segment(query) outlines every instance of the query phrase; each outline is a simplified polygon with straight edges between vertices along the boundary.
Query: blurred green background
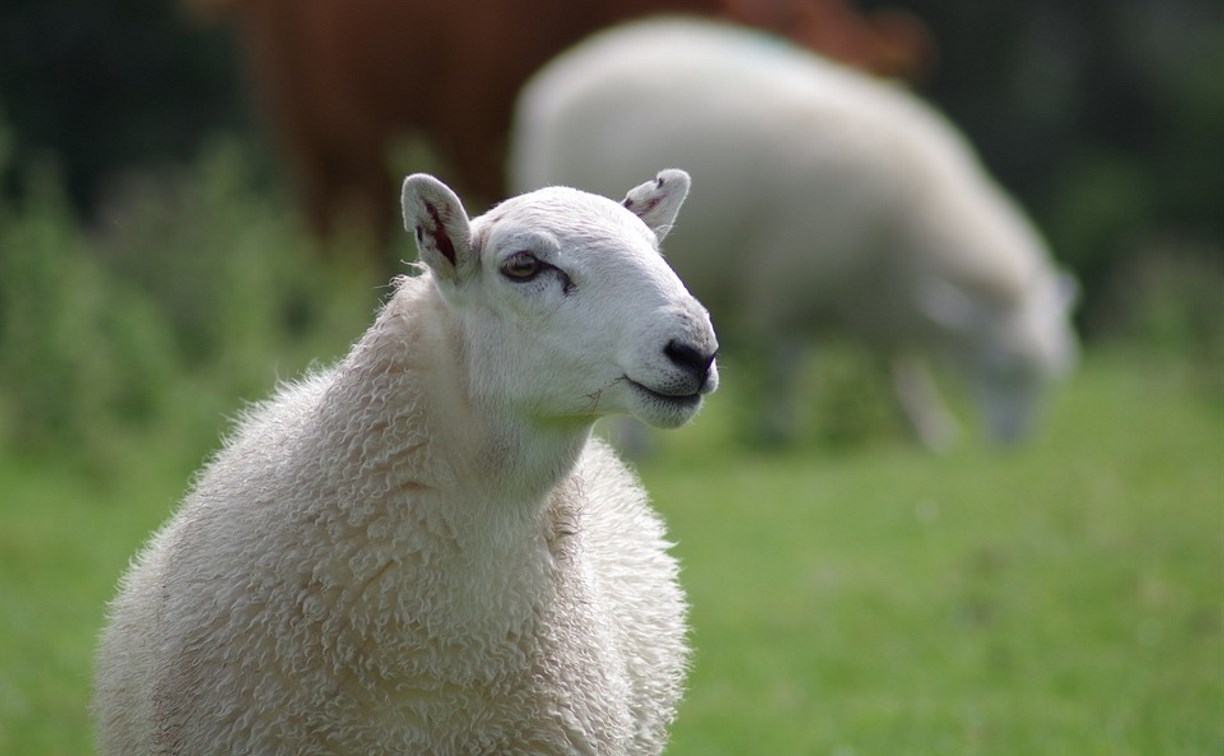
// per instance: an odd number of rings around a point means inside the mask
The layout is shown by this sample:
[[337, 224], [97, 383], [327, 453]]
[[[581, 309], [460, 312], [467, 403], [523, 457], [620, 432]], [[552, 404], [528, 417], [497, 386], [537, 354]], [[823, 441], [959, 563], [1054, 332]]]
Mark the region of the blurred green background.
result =
[[[1057, 398], [1037, 439], [1007, 454], [984, 448], [971, 435], [944, 458], [922, 453], [904, 436], [872, 360], [848, 344], [831, 344], [814, 367], [801, 436], [791, 448], [767, 451], [741, 441], [735, 369], [694, 426], [667, 437], [640, 471], [672, 530], [692, 601], [696, 665], [669, 753], [990, 754], [1220, 754], [1224, 745], [1224, 6], [1211, 0], [1048, 0], [1003, 4], [953, 0], [894, 0], [926, 21], [939, 47], [939, 66], [917, 88], [963, 128], [1001, 182], [1018, 196], [1085, 287], [1078, 323], [1087, 343], [1083, 369]], [[129, 558], [168, 512], [241, 407], [312, 364], [334, 361], [361, 332], [385, 291], [385, 267], [371, 262], [357, 233], [318, 243], [307, 232], [243, 81], [236, 44], [227, 27], [196, 24], [178, 5], [150, 0], [7, 0], [0, 8], [0, 754], [88, 754], [90, 658], [106, 602]], [[385, 260], [413, 258], [410, 239], [398, 239]]]

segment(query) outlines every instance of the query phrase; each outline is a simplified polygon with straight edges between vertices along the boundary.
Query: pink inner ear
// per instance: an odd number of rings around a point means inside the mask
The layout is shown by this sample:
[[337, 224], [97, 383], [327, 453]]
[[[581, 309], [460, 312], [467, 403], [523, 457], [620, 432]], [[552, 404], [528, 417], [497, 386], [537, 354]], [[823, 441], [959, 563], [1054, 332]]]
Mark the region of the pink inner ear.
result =
[[456, 265], [456, 255], [453, 243], [449, 237], [444, 226], [442, 214], [436, 206], [426, 201], [425, 207], [434, 225], [432, 229], [424, 229], [420, 226], [417, 227], [418, 234], [428, 233], [432, 239], [432, 243], [437, 249], [452, 265]]
[[625, 208], [631, 210], [639, 215], [647, 213], [654, 209], [661, 201], [661, 197], [655, 196], [646, 202], [645, 207], [638, 209], [634, 200], [627, 198], [622, 203]]

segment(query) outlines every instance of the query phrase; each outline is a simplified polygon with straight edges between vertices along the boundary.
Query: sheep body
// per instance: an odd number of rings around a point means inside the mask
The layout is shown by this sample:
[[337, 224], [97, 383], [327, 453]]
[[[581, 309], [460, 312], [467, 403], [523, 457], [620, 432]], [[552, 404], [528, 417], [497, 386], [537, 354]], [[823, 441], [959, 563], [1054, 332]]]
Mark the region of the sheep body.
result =
[[[458, 209], [430, 184], [416, 228], [430, 274], [402, 279], [371, 327], [336, 368], [281, 387], [274, 398], [249, 410], [168, 524], [155, 535], [123, 580], [100, 647], [94, 704], [101, 754], [321, 753], [648, 753], [660, 751], [679, 696], [686, 666], [685, 603], [662, 526], [638, 482], [607, 446], [588, 438], [593, 417], [629, 406], [649, 419], [675, 425], [695, 412], [694, 398], [717, 385], [711, 364], [675, 423], [671, 406], [643, 409], [611, 390], [582, 417], [550, 416], [544, 421], [516, 410], [520, 390], [507, 368], [480, 376], [486, 343], [500, 340], [498, 307], [509, 306], [508, 327], [550, 323], [562, 301], [553, 280], [534, 286], [507, 281], [496, 266], [502, 228], [495, 221], [454, 224]], [[643, 258], [682, 317], [671, 330], [713, 352], [708, 319], [661, 262]], [[655, 367], [617, 358], [628, 374]], [[588, 268], [568, 268], [571, 274], [595, 288]], [[529, 354], [546, 363], [552, 352], [537, 343]], [[598, 242], [601, 229], [582, 226], [570, 225]], [[631, 214], [606, 199], [599, 211]], [[509, 229], [511, 244], [524, 244], [519, 230]], [[553, 262], [570, 266], [562, 248]], [[489, 302], [489, 291], [510, 299]]]
[[903, 401], [919, 433], [936, 446], [948, 428], [912, 366], [914, 351], [945, 351], [968, 369], [977, 385], [995, 437], [1010, 438], [1024, 433], [1038, 390], [1050, 377], [1066, 372], [1076, 350], [1067, 317], [1071, 286], [1056, 272], [1036, 231], [979, 164], [970, 147], [948, 121], [902, 89], [873, 79], [757, 32], [697, 19], [662, 19], [629, 24], [594, 36], [549, 64], [524, 89], [517, 108], [510, 173], [515, 190], [556, 182], [595, 191], [648, 163], [681, 165], [698, 177], [704, 189], [687, 204], [684, 226], [668, 245], [669, 259], [695, 293], [713, 310], [723, 331], [781, 353], [792, 338], [834, 321], [897, 359]]

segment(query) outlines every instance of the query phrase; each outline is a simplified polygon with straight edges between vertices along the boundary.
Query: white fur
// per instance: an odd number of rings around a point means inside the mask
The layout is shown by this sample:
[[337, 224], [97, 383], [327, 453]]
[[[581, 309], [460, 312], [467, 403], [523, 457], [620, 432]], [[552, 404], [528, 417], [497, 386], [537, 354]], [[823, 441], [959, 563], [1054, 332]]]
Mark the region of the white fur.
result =
[[518, 190], [557, 182], [599, 192], [652, 164], [680, 165], [697, 177], [701, 190], [689, 199], [683, 224], [668, 244], [668, 258], [725, 330], [775, 353], [814, 325], [834, 320], [897, 359], [901, 395], [918, 430], [934, 446], [946, 436], [946, 423], [913, 353], [937, 350], [966, 368], [977, 386], [993, 437], [1006, 440], [1023, 434], [1043, 384], [1071, 368], [1077, 347], [1067, 319], [1075, 287], [1054, 269], [1036, 231], [982, 168], [968, 145], [948, 121], [908, 93], [757, 32], [706, 21], [666, 19], [633, 23], [597, 35], [552, 62], [527, 85], [518, 104], [510, 173]]
[[[408, 177], [404, 187], [405, 218], [429, 271], [401, 281], [373, 324], [338, 366], [288, 386], [248, 412], [171, 520], [154, 536], [122, 581], [98, 654], [94, 706], [102, 754], [658, 753], [673, 719], [686, 667], [685, 604], [663, 527], [636, 479], [605, 445], [590, 439], [590, 426], [598, 416], [624, 411], [655, 425], [674, 427], [688, 420], [717, 382], [714, 336], [707, 314], [664, 263], [656, 248], [688, 190], [688, 175], [672, 170], [633, 191], [651, 200], [638, 216], [612, 201], [568, 189], [549, 189], [512, 199], [472, 222], [450, 190], [427, 175]], [[551, 266], [529, 281], [510, 280], [501, 270], [508, 257], [524, 251]], [[692, 348], [689, 358], [674, 358], [676, 342]]]

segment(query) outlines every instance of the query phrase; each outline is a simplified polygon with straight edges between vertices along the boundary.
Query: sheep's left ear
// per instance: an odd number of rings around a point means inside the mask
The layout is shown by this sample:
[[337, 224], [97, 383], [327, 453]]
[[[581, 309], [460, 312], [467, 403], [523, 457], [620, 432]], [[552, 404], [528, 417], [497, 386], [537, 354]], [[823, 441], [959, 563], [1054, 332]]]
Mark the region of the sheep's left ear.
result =
[[421, 259], [439, 278], [456, 283], [467, 277], [477, 266], [476, 255], [471, 245], [470, 219], [457, 195], [439, 180], [427, 174], [412, 174], [405, 179], [402, 192], [402, 204], [405, 229], [414, 232]]
[[661, 242], [671, 230], [678, 212], [688, 194], [691, 182], [690, 176], [685, 171], [677, 169], [668, 169], [659, 172], [654, 180], [642, 184], [630, 190], [622, 202], [622, 205], [641, 218]]

